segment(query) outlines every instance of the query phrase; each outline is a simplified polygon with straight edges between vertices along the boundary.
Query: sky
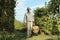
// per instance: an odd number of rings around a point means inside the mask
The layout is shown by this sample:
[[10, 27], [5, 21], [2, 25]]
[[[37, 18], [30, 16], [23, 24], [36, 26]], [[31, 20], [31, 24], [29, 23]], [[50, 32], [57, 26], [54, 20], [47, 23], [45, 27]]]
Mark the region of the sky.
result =
[[34, 9], [38, 7], [40, 7], [40, 8], [45, 6], [45, 2], [47, 2], [47, 5], [50, 0], [14, 0], [16, 1], [16, 5], [15, 3], [16, 7], [14, 8], [15, 12], [15, 19], [21, 22], [23, 22], [24, 16], [24, 15], [27, 11], [26, 12], [27, 7], [30, 7], [31, 9], [32, 14], [34, 10]]

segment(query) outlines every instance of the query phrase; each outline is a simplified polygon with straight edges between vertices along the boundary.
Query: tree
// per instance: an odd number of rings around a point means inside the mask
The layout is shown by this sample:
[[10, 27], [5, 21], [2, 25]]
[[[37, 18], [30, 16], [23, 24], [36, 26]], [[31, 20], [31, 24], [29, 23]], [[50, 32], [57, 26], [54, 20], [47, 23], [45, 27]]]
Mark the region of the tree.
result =
[[36, 10], [34, 10], [34, 15], [35, 13], [34, 17], [35, 15], [35, 20], [36, 26], [37, 24], [40, 28], [44, 29], [42, 30], [46, 32], [46, 33], [50, 32], [52, 28], [50, 27], [52, 27], [52, 23], [53, 23], [52, 17], [51, 16], [49, 20], [49, 13], [47, 13], [46, 9], [47, 11], [47, 9], [43, 7], [41, 8], [36, 8]]
[[59, 21], [58, 20], [60, 19], [59, 14], [59, 8], [60, 0], [50, 0], [50, 1], [46, 7], [44, 8], [45, 7], [39, 8], [38, 8], [35, 10], [34, 11], [36, 24], [37, 25], [40, 27], [44, 26], [43, 27], [43, 30], [45, 30], [45, 32], [49, 32], [49, 31], [53, 33], [53, 34], [57, 34], [58, 32], [58, 23]]
[[[51, 0], [49, 3], [49, 9], [48, 9], [51, 14], [53, 14], [53, 31], [52, 29], [53, 33], [56, 33], [57, 32], [58, 34], [58, 24], [59, 20], [58, 22], [59, 18], [60, 20], [59, 15], [59, 8], [60, 0]], [[54, 18], [54, 16], [55, 16], [55, 17]], [[54, 31], [55, 31], [56, 32], [54, 32]]]
[[0, 0], [0, 31], [4, 31], [9, 32], [9, 33], [14, 31], [14, 13], [15, 1], [13, 0]]

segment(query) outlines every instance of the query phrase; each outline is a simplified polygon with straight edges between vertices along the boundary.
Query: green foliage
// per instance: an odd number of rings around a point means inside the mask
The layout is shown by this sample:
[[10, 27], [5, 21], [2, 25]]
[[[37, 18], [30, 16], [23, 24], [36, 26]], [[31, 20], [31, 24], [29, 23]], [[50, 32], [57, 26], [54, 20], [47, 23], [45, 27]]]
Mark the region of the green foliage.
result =
[[50, 0], [50, 1], [46, 7], [38, 8], [37, 7], [35, 11], [34, 9], [34, 11], [35, 16], [34, 14], [35, 18], [36, 26], [37, 24], [40, 28], [41, 26], [43, 30], [48, 33], [48, 32], [52, 32], [54, 35], [54, 33], [58, 33], [58, 31], [60, 28], [58, 30], [58, 23], [59, 25], [58, 21], [59, 23], [58, 19], [60, 19], [58, 16], [59, 16], [59, 8], [60, 0]]
[[10, 32], [10, 33], [14, 31], [14, 13], [15, 1], [13, 0], [0, 0], [0, 31], [5, 31]]
[[[48, 9], [45, 8], [37, 8], [34, 12], [35, 16], [34, 14], [35, 18], [36, 25], [37, 25], [45, 31], [45, 32], [50, 31], [52, 30], [51, 26], [52, 28], [52, 24], [53, 22], [51, 17], [49, 20], [49, 16], [46, 10]], [[51, 16], [52, 16], [52, 15], [51, 14]]]
[[59, 8], [60, 0], [51, 0], [48, 5], [49, 5], [49, 6], [48, 10], [54, 14], [59, 13]]
[[1, 32], [0, 33], [0, 40], [14, 40], [15, 34], [11, 33], [13, 34], [9, 34]]
[[14, 30], [14, 21], [15, 17], [14, 19], [14, 13], [15, 1], [13, 0], [0, 0], [0, 40], [12, 40], [14, 37], [14, 32], [13, 34]]

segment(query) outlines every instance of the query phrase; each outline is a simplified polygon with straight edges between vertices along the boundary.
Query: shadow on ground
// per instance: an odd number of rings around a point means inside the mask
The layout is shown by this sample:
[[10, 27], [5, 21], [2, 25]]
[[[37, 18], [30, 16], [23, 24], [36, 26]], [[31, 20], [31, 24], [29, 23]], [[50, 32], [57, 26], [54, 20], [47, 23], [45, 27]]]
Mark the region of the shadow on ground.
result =
[[55, 40], [53, 39], [45, 39], [48, 40]]
[[15, 30], [15, 40], [26, 40], [26, 28], [25, 28], [21, 30]]

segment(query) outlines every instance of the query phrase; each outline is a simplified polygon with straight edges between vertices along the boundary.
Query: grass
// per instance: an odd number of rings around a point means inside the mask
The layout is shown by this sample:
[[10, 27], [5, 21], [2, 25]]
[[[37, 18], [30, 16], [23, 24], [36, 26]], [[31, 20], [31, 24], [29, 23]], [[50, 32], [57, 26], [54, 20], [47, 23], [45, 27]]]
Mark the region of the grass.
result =
[[11, 34], [0, 32], [0, 40], [14, 40], [14, 35], [15, 37], [14, 33]]
[[26, 35], [27, 37], [26, 32], [23, 28], [22, 30], [15, 30], [15, 37], [14, 34], [5, 36], [5, 39], [3, 36], [2, 38], [0, 34], [0, 40], [5, 40], [3, 39], [10, 40], [58, 40], [59, 39], [60, 40], [60, 35], [59, 37], [56, 35], [46, 35], [43, 33], [40, 34], [36, 36], [36, 35], [31, 36], [33, 37], [27, 38]]
[[22, 22], [15, 20], [14, 21], [15, 29], [20, 30], [24, 28], [24, 26]]
[[[43, 33], [36, 36], [36, 35], [31, 36], [33, 37], [27, 38], [26, 35], [27, 37], [26, 32], [18, 31], [16, 31], [16, 34], [15, 39], [18, 40], [58, 40], [58, 36], [56, 35], [46, 35]], [[60, 36], [59, 35], [59, 40], [60, 40]]]

